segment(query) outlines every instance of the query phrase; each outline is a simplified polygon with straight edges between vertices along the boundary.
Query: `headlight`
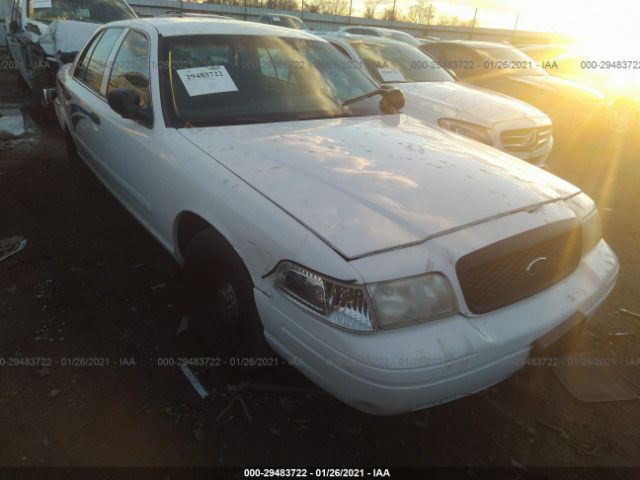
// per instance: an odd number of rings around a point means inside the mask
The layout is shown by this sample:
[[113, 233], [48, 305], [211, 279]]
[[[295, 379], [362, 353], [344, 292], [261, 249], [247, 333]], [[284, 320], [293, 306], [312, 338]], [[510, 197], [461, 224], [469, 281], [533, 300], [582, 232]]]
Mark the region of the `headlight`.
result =
[[380, 324], [382, 328], [394, 328], [410, 324], [425, 322], [453, 314], [456, 309], [453, 295], [448, 281], [442, 274], [433, 273], [426, 275], [368, 285], [368, 289], [372, 297]]
[[481, 126], [459, 120], [447, 119], [444, 118], [437, 120], [440, 127], [455, 133], [492, 146], [493, 145], [487, 129]]
[[600, 219], [595, 203], [588, 195], [581, 193], [567, 200], [569, 206], [581, 220], [582, 227], [583, 249], [582, 248], [583, 255], [595, 247], [602, 237], [602, 231]]
[[359, 331], [374, 331], [373, 312], [366, 291], [363, 286], [345, 284], [335, 280], [327, 278], [291, 262], [281, 262], [276, 271], [276, 284], [286, 296], [334, 324], [347, 329]]
[[352, 285], [329, 278], [288, 261], [279, 263], [275, 273], [275, 285], [290, 299], [331, 323], [344, 328], [357, 331], [374, 331], [377, 327], [387, 329], [433, 320], [456, 313], [456, 305], [450, 284], [442, 274], [434, 273], [392, 281], [379, 282], [367, 285]]

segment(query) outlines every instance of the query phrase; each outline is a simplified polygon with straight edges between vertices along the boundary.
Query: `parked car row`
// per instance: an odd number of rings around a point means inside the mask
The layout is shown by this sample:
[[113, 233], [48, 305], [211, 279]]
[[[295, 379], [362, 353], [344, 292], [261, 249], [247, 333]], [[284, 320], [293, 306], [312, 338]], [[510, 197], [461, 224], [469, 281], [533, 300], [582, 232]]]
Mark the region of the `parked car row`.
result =
[[418, 49], [404, 43], [384, 38], [375, 38], [367, 36], [354, 36], [326, 35], [327, 39], [347, 58], [363, 66], [376, 82], [383, 85], [398, 85], [404, 92], [407, 100], [403, 112], [420, 120], [428, 125], [446, 130], [497, 148], [538, 166], [543, 166], [552, 149], [553, 142], [551, 121], [544, 113], [528, 104], [506, 96], [459, 82], [438, 63]]
[[618, 272], [617, 258], [603, 239], [595, 202], [573, 185], [487, 144], [508, 150], [523, 140], [505, 132], [535, 128], [545, 150], [550, 148], [549, 120], [535, 108], [497, 94], [458, 83], [436, 63], [431, 69], [411, 69], [412, 62], [427, 61], [417, 48], [388, 39], [340, 36], [321, 38], [304, 30], [219, 18], [163, 17], [117, 21], [98, 28], [73, 61], [57, 71], [56, 115], [64, 132], [71, 164], [85, 164], [184, 268], [192, 319], [211, 356], [259, 365], [270, 348], [318, 385], [356, 409], [375, 414], [393, 414], [423, 408], [485, 389], [521, 368], [533, 350], [555, 348], [578, 333], [613, 288]]
[[421, 45], [421, 49], [433, 57], [441, 64], [449, 68], [464, 82], [501, 93], [524, 101], [538, 108], [551, 118], [557, 138], [574, 136], [579, 132], [585, 136], [597, 134], [606, 124], [609, 114], [609, 103], [601, 92], [585, 84], [550, 75], [534, 61], [515, 47], [487, 42], [471, 41], [441, 41]]
[[60, 66], [73, 60], [81, 47], [101, 24], [113, 21], [136, 18], [136, 15], [125, 0], [95, 0], [88, 2], [84, 0], [12, 0], [9, 17], [5, 19], [6, 42], [18, 74], [31, 90], [37, 103], [45, 106], [49, 104], [55, 87], [55, 75]]

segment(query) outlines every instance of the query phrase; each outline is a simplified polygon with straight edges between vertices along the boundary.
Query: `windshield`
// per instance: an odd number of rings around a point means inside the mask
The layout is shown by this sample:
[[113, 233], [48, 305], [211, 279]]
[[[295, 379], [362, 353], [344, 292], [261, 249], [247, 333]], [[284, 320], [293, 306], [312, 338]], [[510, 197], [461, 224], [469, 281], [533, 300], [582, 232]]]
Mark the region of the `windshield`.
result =
[[284, 16], [271, 16], [271, 23], [274, 25], [289, 28], [303, 30], [308, 30], [307, 26], [300, 20], [296, 17]]
[[499, 70], [503, 73], [507, 70], [510, 74], [521, 75], [546, 75], [545, 71], [537, 65], [535, 61], [517, 49], [513, 48], [496, 45], [486, 47], [476, 48], [477, 53], [485, 58], [484, 69], [494, 69]]
[[[35, 9], [33, 0], [29, 0], [29, 18], [46, 23], [56, 20], [72, 20], [93, 23], [106, 23], [126, 19], [135, 18], [135, 15], [125, 2], [121, 0], [50, 0], [50, 2], [35, 2]], [[39, 3], [51, 5], [43, 8], [38, 8]]]
[[433, 59], [416, 48], [407, 45], [403, 45], [362, 41], [353, 41], [349, 43], [354, 47], [365, 66], [375, 80], [382, 83], [453, 81], [452, 77]]
[[388, 30], [381, 30], [382, 35], [386, 37], [391, 38], [395, 40], [404, 42], [416, 47], [420, 46], [420, 42], [415, 38], [409, 34], [403, 32]]
[[325, 41], [266, 36], [240, 35], [200, 35], [168, 38], [162, 55], [168, 67], [164, 71], [166, 89], [165, 99], [175, 126], [232, 124], [281, 121], [331, 117], [380, 114], [379, 98], [370, 98], [346, 107], [341, 107], [344, 101], [374, 90], [377, 86], [361, 71]]

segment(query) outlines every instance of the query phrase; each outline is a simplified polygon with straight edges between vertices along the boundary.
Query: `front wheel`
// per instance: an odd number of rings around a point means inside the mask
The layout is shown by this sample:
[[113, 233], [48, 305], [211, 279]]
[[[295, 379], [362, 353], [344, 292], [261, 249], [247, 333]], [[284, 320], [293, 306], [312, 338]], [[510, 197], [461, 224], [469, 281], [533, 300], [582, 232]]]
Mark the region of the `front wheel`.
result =
[[257, 312], [254, 298], [252, 281], [243, 263], [234, 250], [213, 230], [206, 230], [201, 232], [190, 242], [185, 255], [184, 268], [192, 319], [199, 339], [209, 354], [221, 360], [223, 365], [233, 366], [243, 371], [252, 370], [256, 362], [252, 361], [257, 355], [266, 355], [269, 351], [264, 340], [262, 325]]

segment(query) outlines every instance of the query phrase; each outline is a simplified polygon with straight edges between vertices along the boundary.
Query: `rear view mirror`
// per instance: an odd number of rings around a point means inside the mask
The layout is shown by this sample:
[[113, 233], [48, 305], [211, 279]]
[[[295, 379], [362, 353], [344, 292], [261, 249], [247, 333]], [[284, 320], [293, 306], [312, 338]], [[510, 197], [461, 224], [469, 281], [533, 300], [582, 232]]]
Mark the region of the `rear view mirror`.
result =
[[152, 118], [151, 110], [147, 108], [142, 108], [139, 106], [140, 102], [140, 96], [135, 90], [124, 88], [117, 88], [108, 92], [107, 99], [109, 106], [117, 113], [126, 119], [139, 120], [146, 124], [152, 124], [153, 119]]

